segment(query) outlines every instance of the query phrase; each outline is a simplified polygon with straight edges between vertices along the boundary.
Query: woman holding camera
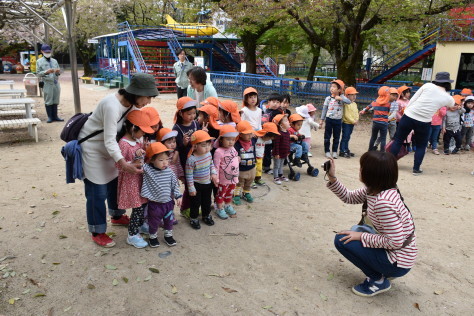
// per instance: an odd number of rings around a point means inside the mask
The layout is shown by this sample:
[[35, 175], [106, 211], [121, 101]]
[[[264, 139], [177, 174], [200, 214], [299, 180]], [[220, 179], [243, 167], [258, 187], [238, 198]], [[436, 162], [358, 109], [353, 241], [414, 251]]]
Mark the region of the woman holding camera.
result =
[[328, 188], [344, 202], [350, 204], [364, 204], [366, 211], [365, 219], [370, 221], [372, 225], [364, 225], [364, 231], [347, 230], [339, 232], [335, 237], [335, 245], [338, 251], [365, 274], [366, 280], [360, 284], [354, 286], [352, 290], [355, 294], [366, 297], [373, 296], [391, 289], [390, 281], [386, 278], [400, 277], [408, 273], [414, 264], [417, 253], [415, 227], [411, 213], [404, 203], [396, 185], [398, 178], [398, 168], [396, 158], [390, 153], [374, 151], [369, 151], [360, 157], [360, 166], [359, 179], [365, 187], [350, 192], [337, 178], [334, 160], [330, 158], [330, 166], [327, 174], [329, 178]]

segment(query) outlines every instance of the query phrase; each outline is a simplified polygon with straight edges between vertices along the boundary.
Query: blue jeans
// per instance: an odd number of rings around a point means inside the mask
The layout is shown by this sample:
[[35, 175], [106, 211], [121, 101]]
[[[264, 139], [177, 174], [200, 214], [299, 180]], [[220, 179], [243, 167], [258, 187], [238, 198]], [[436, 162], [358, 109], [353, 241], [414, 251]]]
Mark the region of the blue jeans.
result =
[[404, 143], [407, 137], [412, 130], [414, 131], [414, 135], [412, 139], [415, 141], [416, 147], [414, 158], [414, 163], [413, 170], [419, 170], [423, 160], [428, 142], [430, 127], [431, 129], [431, 122], [423, 122], [416, 120], [404, 115], [401, 119], [398, 126], [391, 149], [391, 153], [396, 156], [397, 156], [403, 143]]
[[295, 158], [301, 158], [302, 154], [307, 154], [309, 149], [308, 146], [308, 144], [306, 142], [302, 141], [301, 144], [295, 143], [291, 143], [290, 146], [290, 150], [293, 152], [295, 152]]
[[384, 248], [373, 248], [363, 247], [361, 241], [351, 241], [345, 245], [343, 240], [341, 243], [340, 239], [346, 235], [337, 234], [335, 237], [334, 243], [337, 250], [347, 259], [357, 267], [368, 277], [375, 280], [379, 280], [382, 276], [387, 277], [401, 277], [408, 273], [411, 269], [401, 268], [397, 267], [397, 263], [391, 263]]
[[326, 118], [325, 121], [324, 144], [325, 153], [326, 152], [330, 152], [330, 141], [332, 135], [333, 137], [332, 152], [336, 153], [339, 146], [340, 137], [342, 126], [342, 119], [336, 119]]
[[342, 136], [340, 144], [340, 148], [339, 151], [342, 152], [349, 152], [349, 148], [348, 146], [351, 135], [353, 131], [354, 126], [355, 125], [351, 124], [342, 123]]
[[118, 178], [115, 179], [106, 184], [96, 184], [84, 178], [86, 202], [86, 212], [89, 232], [94, 233], [105, 233], [107, 228], [106, 219], [106, 207], [105, 203], [106, 199], [110, 217], [111, 216], [120, 216], [124, 214], [125, 210], [118, 209], [117, 196]]
[[388, 128], [388, 124], [385, 124], [381, 122], [375, 121], [373, 121], [371, 139], [370, 137], [369, 146], [369, 151], [372, 150], [380, 132], [380, 139], [381, 151], [383, 152], [385, 151], [386, 139], [387, 132]]
[[428, 136], [429, 142], [431, 144], [431, 148], [434, 150], [437, 149], [439, 136], [441, 129], [441, 125], [432, 125], [431, 124], [430, 129]]

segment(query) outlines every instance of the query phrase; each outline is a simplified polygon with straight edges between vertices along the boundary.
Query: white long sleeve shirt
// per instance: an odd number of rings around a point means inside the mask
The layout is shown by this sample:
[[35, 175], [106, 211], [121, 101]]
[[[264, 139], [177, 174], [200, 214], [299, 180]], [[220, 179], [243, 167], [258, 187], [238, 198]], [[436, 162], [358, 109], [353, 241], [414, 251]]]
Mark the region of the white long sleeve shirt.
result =
[[413, 119], [423, 122], [431, 122], [433, 116], [441, 107], [445, 106], [450, 107], [454, 106], [454, 99], [442, 88], [432, 83], [426, 83], [420, 88], [410, 100], [403, 114]]

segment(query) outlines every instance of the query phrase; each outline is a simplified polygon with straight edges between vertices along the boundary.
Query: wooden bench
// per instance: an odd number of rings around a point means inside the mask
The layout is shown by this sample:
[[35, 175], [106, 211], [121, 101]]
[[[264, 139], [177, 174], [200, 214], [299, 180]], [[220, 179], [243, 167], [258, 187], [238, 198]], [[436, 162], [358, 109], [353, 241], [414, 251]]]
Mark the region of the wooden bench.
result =
[[36, 118], [23, 118], [23, 119], [1, 120], [0, 121], [0, 129], [4, 129], [21, 128], [28, 127], [30, 136], [34, 137], [36, 142], [38, 142], [38, 137], [37, 126], [41, 123], [40, 119]]
[[[25, 110], [3, 110], [1, 111], [0, 112], [0, 116], [25, 116], [27, 115], [27, 111]], [[31, 110], [31, 115], [36, 115], [36, 111], [35, 110]]]
[[12, 88], [13, 90], [14, 81], [12, 80], [0, 80], [0, 85], [9, 85], [11, 90]]
[[92, 78], [94, 82], [94, 84], [101, 86], [104, 85], [104, 84], [106, 80], [105, 78]]
[[90, 84], [91, 84], [92, 80], [92, 78], [90, 77], [80, 77], [80, 79], [81, 79], [83, 83]]

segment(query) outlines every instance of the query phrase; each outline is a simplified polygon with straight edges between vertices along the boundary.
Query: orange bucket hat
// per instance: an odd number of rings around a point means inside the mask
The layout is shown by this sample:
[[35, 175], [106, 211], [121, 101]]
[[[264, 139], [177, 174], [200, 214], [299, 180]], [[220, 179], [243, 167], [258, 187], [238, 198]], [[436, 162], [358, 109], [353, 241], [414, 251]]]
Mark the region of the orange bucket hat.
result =
[[399, 93], [397, 89], [392, 87], [390, 87], [389, 90], [390, 94], [395, 94], [399, 95]]
[[158, 112], [155, 108], [151, 107], [145, 107], [141, 109], [141, 111], [146, 113], [148, 116], [150, 120], [151, 126], [153, 126], [158, 125], [161, 120]]
[[382, 86], [378, 91], [378, 97], [375, 101], [379, 104], [385, 104], [389, 102], [390, 90], [391, 89], [387, 86]]
[[190, 140], [192, 145], [211, 140], [215, 139], [206, 132], [201, 130], [197, 130], [191, 135]]
[[239, 133], [233, 125], [227, 124], [228, 125], [223, 125], [220, 127], [219, 136], [214, 143], [214, 148], [218, 148], [219, 146], [219, 141], [221, 137], [225, 137], [236, 138], [239, 134]]
[[358, 94], [358, 91], [353, 87], [349, 87], [345, 89], [345, 95], [354, 94]]
[[249, 87], [245, 89], [243, 93], [244, 98], [245, 96], [246, 95], [251, 93], [255, 93], [258, 94], [257, 90], [256, 89], [252, 87]]
[[159, 142], [163, 142], [173, 137], [176, 137], [178, 133], [177, 131], [169, 129], [170, 128], [161, 128], [158, 133], [156, 139]]
[[467, 88], [465, 88], [461, 90], [461, 95], [468, 96], [472, 95], [472, 90]]
[[304, 121], [304, 118], [299, 114], [293, 114], [289, 116], [289, 122], [292, 123], [298, 121]]
[[401, 86], [397, 89], [399, 95], [401, 95], [404, 91], [409, 90], [411, 90], [411, 88], [405, 85]]
[[222, 101], [219, 107], [224, 110], [230, 113], [232, 118], [232, 121], [237, 124], [238, 123], [242, 120], [241, 119], [237, 104], [234, 102], [230, 100], [226, 100]]
[[244, 119], [237, 124], [237, 131], [242, 134], [248, 134], [253, 133], [255, 132], [252, 127], [250, 123]]
[[454, 99], [456, 104], [460, 105], [465, 98], [463, 96], [459, 95], [454, 95], [453, 98]]
[[272, 121], [274, 123], [277, 125], [279, 125], [281, 120], [288, 115], [285, 114], [279, 114], [275, 116]]
[[209, 122], [214, 129], [219, 129], [219, 126], [217, 122], [218, 116], [218, 112], [217, 107], [209, 103], [199, 108], [199, 111], [202, 112], [206, 113], [209, 117]]
[[169, 152], [170, 150], [165, 145], [160, 142], [154, 142], [149, 145], [146, 150], [146, 157], [150, 159], [151, 158], [155, 155], [165, 152]]
[[151, 127], [150, 119], [146, 113], [140, 110], [134, 110], [127, 114], [127, 120], [131, 122], [133, 124], [137, 126], [144, 132], [149, 134], [153, 134], [155, 132], [154, 131]]
[[345, 85], [343, 81], [339, 79], [337, 79], [330, 82], [332, 83], [336, 83], [342, 91], [344, 91]]
[[189, 97], [183, 97], [177, 100], [177, 110], [174, 117], [174, 123], [176, 123], [179, 111], [181, 111], [192, 107], [196, 107], [198, 106], [198, 102]]
[[258, 131], [255, 132], [255, 135], [259, 137], [263, 137], [264, 136], [268, 133], [277, 134], [275, 135], [280, 135], [278, 128], [276, 124], [272, 122], [267, 122], [262, 125], [262, 129]]
[[206, 105], [210, 104], [217, 108], [219, 107], [221, 103], [220, 102], [216, 97], [208, 97], [206, 100], [200, 103], [202, 105]]

